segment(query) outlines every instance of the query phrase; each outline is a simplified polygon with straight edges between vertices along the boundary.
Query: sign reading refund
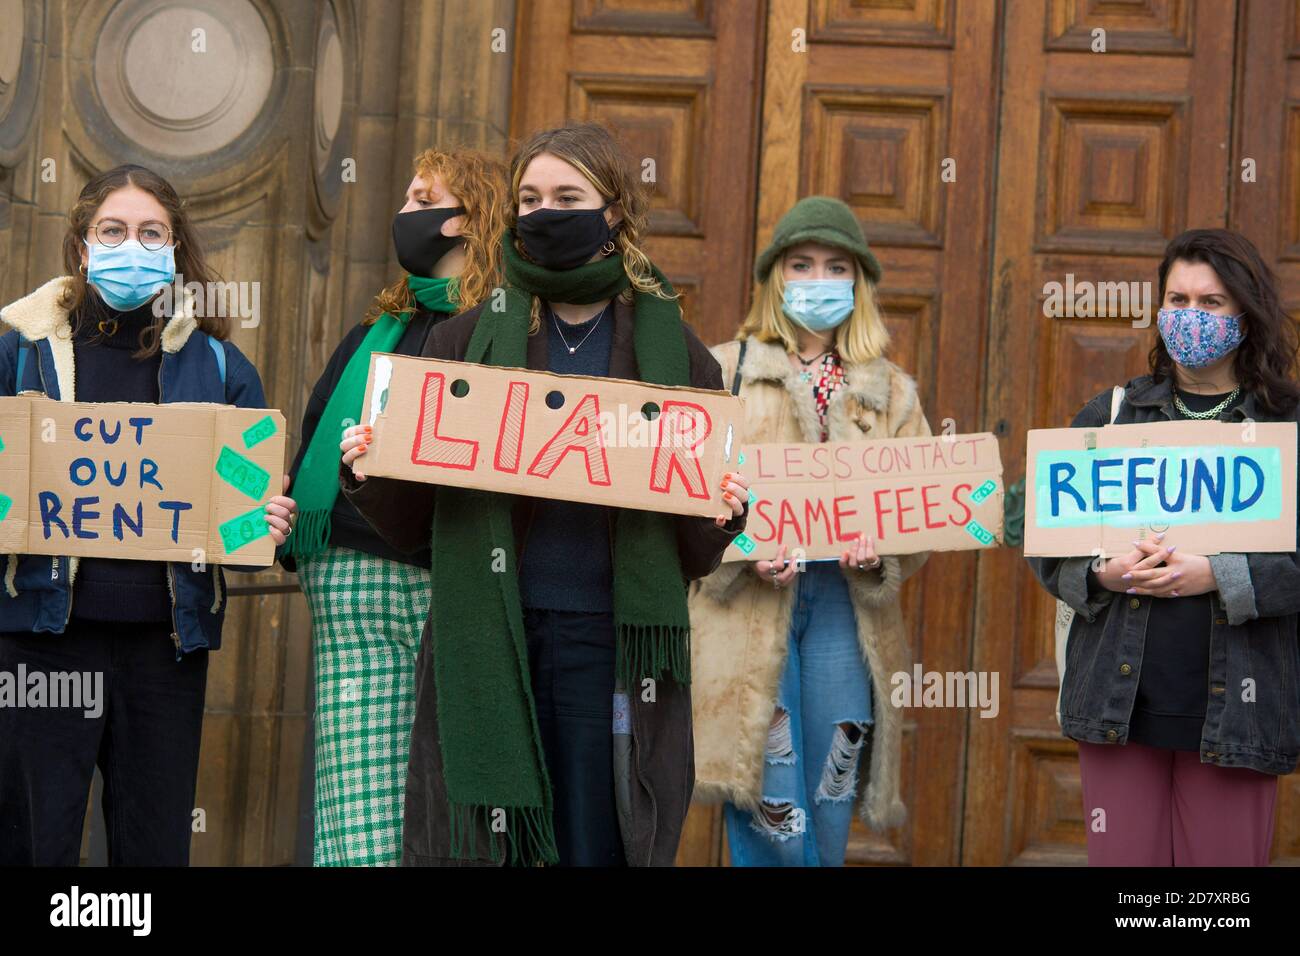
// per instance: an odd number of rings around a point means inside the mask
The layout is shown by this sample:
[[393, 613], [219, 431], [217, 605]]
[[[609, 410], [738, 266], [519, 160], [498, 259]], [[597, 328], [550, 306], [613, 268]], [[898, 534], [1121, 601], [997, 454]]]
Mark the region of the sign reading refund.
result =
[[1098, 429], [1039, 429], [1029, 432], [1026, 555], [1072, 556], [1127, 553], [1136, 534], [1178, 529], [1176, 541], [1187, 552], [1209, 554], [1225, 551], [1294, 551], [1296, 526], [1296, 427], [1294, 423], [1167, 422], [1135, 425], [1108, 425]]

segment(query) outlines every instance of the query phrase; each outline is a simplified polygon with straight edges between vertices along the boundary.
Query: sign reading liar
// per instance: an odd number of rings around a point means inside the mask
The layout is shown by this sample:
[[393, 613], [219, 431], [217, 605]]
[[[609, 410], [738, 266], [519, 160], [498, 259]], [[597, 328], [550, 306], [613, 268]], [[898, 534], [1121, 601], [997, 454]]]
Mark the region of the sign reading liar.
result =
[[738, 469], [751, 481], [750, 515], [746, 530], [725, 551], [723, 561], [773, 559], [782, 544], [788, 557], [811, 559], [838, 558], [861, 533], [871, 536], [876, 553], [884, 555], [934, 550], [962, 550], [995, 546], [1001, 539], [1003, 523], [1002, 471], [997, 440], [989, 433], [810, 444], [761, 444], [744, 447]]
[[363, 461], [363, 474], [500, 492], [703, 517], [724, 513], [720, 478], [733, 464], [743, 403], [729, 393], [691, 388], [670, 388], [617, 379], [575, 376], [377, 353], [371, 359], [365, 419], [373, 426], [373, 442]]
[[285, 440], [284, 418], [278, 411], [202, 404], [71, 403], [27, 396], [0, 398], [0, 553], [36, 554], [266, 566], [274, 560], [274, 546], [265, 521], [264, 502], [281, 491]]
[[1151, 533], [1170, 532], [1169, 541], [1188, 553], [1208, 555], [1226, 551], [1292, 552], [1296, 544], [1296, 423], [1183, 421], [1145, 424], [1108, 425], [1093, 429], [1071, 428], [1032, 430], [1028, 433], [1025, 554], [1029, 556], [1117, 556], [1133, 551], [1132, 541]]

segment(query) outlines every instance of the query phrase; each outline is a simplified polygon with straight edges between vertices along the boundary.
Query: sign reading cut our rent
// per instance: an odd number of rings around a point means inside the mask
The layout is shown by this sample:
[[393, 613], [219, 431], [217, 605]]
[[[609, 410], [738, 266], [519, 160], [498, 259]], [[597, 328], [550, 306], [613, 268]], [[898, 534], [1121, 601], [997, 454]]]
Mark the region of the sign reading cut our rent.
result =
[[886, 555], [935, 550], [961, 550], [994, 547], [1001, 540], [1003, 523], [1002, 469], [996, 437], [988, 433], [813, 444], [770, 443], [744, 446], [738, 468], [751, 482], [750, 514], [745, 532], [728, 547], [723, 561], [771, 559], [783, 545], [788, 555], [810, 559], [838, 558], [861, 533], [871, 537], [877, 554]]
[[1223, 552], [1293, 552], [1296, 545], [1296, 423], [1181, 421], [1144, 424], [1108, 425], [1093, 429], [1071, 428], [1032, 430], [1028, 433], [1025, 555], [1058, 557], [1125, 554], [1133, 549], [1132, 540], [1167, 531], [1166, 541], [1191, 554], [1213, 554]]
[[669, 388], [616, 379], [566, 375], [377, 353], [371, 357], [365, 418], [373, 427], [373, 440], [362, 465], [366, 475], [708, 518], [725, 512], [719, 485], [723, 474], [733, 466], [743, 403], [730, 393], [692, 388]]
[[275, 551], [265, 520], [265, 501], [281, 491], [285, 443], [284, 419], [278, 411], [203, 404], [74, 403], [24, 396], [0, 399], [0, 552], [256, 566], [270, 565]]

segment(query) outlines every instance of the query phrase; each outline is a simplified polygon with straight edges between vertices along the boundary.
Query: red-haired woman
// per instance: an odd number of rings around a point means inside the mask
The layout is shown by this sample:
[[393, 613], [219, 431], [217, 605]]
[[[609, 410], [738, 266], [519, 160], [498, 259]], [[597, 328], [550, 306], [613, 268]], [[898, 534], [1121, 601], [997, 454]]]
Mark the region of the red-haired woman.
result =
[[315, 823], [314, 860], [316, 865], [397, 865], [400, 861], [403, 801], [415, 698], [416, 658], [430, 600], [428, 544], [412, 555], [389, 546], [338, 490], [339, 444], [344, 429], [359, 422], [371, 353], [420, 354], [434, 325], [479, 303], [499, 281], [498, 247], [504, 226], [505, 165], [473, 150], [426, 150], [416, 157], [413, 178], [391, 227], [397, 258], [406, 275], [378, 295], [364, 319], [343, 338], [314, 388], [303, 420], [302, 443], [291, 472], [302, 517], [282, 559], [288, 569], [296, 571], [312, 612], [315, 673]]

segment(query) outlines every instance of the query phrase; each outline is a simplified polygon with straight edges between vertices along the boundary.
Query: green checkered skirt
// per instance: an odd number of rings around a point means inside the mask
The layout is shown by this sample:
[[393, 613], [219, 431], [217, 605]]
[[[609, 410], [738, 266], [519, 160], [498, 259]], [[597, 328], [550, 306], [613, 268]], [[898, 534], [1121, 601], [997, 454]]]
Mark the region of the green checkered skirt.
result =
[[400, 865], [405, 784], [415, 701], [416, 659], [431, 600], [430, 571], [344, 548], [330, 548], [319, 555], [299, 562], [299, 581], [312, 613], [315, 678], [315, 794], [314, 864], [318, 866], [391, 866]]

